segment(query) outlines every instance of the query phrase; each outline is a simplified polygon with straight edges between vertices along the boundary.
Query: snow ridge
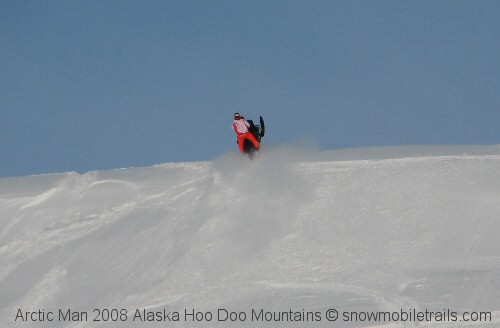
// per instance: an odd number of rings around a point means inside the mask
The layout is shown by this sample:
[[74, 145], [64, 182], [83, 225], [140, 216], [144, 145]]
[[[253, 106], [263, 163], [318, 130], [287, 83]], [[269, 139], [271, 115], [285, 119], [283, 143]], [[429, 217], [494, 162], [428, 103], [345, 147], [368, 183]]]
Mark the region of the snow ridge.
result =
[[[14, 321], [17, 310], [60, 309], [70, 308], [90, 312], [96, 308], [127, 309], [129, 315], [136, 309], [180, 311], [184, 309], [215, 311], [221, 308], [250, 313], [252, 309], [270, 311], [324, 311], [333, 308], [343, 311], [399, 311], [406, 309], [437, 311], [486, 311], [491, 313], [491, 321], [460, 324], [464, 327], [492, 327], [500, 323], [500, 152], [499, 146], [448, 148], [403, 148], [374, 150], [351, 150], [349, 154], [341, 151], [328, 153], [290, 147], [265, 149], [252, 161], [233, 153], [209, 162], [163, 164], [145, 168], [0, 179], [0, 326], [38, 327], [40, 323]], [[197, 323], [178, 322], [177, 327], [226, 327], [283, 327], [283, 322], [213, 322]], [[406, 327], [417, 324], [406, 322], [337, 322], [336, 326]], [[78, 327], [143, 326], [129, 320], [120, 324], [80, 322]], [[458, 323], [431, 321], [417, 323], [426, 327], [455, 327]], [[322, 316], [323, 321], [307, 323], [307, 327], [332, 327]], [[74, 323], [58, 322], [55, 327], [74, 327]], [[304, 323], [288, 323], [286, 327], [304, 327]]]

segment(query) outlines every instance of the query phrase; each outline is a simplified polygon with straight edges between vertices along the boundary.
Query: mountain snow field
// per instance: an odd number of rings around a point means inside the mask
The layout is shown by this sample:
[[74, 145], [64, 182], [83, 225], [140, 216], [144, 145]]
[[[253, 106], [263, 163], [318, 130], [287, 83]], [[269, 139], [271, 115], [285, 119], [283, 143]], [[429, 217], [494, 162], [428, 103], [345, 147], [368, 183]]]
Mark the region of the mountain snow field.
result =
[[150, 167], [97, 171], [80, 174], [75, 172], [0, 179], [0, 327], [423, 327], [500, 327], [500, 146], [368, 148], [326, 152], [283, 146], [264, 148], [253, 161], [234, 152], [208, 162], [168, 163]]

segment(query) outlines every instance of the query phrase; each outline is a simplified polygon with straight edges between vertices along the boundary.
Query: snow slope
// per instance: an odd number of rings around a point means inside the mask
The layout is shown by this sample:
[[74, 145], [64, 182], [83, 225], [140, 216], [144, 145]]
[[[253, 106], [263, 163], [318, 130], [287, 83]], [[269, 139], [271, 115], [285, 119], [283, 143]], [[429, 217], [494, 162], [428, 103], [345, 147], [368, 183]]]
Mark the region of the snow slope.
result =
[[[326, 152], [281, 147], [263, 150], [253, 162], [236, 154], [229, 154], [210, 162], [181, 163], [80, 174], [72, 173], [0, 179], [0, 327], [416, 327], [500, 327], [500, 146], [480, 147], [438, 147], [367, 149]], [[414, 321], [348, 321], [344, 315], [382, 311], [457, 312], [458, 322], [435, 319]], [[133, 317], [137, 311], [180, 313], [179, 322], [145, 322]], [[117, 309], [127, 314], [120, 322], [94, 322], [96, 310]], [[492, 316], [481, 322], [460, 322], [462, 312], [490, 312]], [[238, 322], [218, 322], [219, 308], [247, 315]], [[211, 321], [186, 320], [185, 313], [193, 310], [214, 315]], [[334, 323], [326, 320], [328, 309], [335, 309], [340, 317]], [[75, 316], [80, 322], [69, 322], [65, 316], [69, 308]], [[261, 310], [269, 317], [264, 320], [251, 320]], [[294, 322], [283, 317], [291, 311]]]

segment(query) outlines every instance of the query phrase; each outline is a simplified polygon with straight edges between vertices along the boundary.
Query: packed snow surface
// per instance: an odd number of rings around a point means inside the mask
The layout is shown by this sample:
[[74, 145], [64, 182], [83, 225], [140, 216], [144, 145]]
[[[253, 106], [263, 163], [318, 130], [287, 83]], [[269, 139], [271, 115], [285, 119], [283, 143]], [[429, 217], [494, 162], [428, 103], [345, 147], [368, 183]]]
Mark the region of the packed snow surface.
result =
[[[208, 162], [176, 163], [82, 174], [70, 173], [0, 179], [0, 327], [416, 327], [500, 327], [500, 146], [477, 147], [422, 147], [352, 150], [325, 152], [287, 147], [265, 148], [253, 161], [238, 154], [229, 154]], [[405, 320], [404, 313], [428, 313], [425, 320]], [[392, 313], [392, 319], [368, 320], [367, 314]], [[218, 321], [231, 312], [238, 313], [238, 320]], [[327, 321], [332, 309], [338, 312], [337, 321]], [[197, 319], [189, 313], [202, 313]]]

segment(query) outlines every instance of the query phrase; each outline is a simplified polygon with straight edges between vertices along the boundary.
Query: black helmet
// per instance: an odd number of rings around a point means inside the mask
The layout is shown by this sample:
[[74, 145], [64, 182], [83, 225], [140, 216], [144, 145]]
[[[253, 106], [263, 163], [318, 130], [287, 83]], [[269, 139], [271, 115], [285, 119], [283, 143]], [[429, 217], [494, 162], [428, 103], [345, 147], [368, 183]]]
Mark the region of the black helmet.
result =
[[236, 112], [235, 114], [234, 112], [234, 118], [235, 120], [240, 119], [241, 115], [240, 114]]

